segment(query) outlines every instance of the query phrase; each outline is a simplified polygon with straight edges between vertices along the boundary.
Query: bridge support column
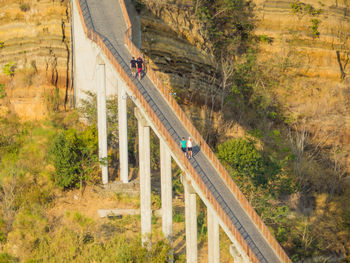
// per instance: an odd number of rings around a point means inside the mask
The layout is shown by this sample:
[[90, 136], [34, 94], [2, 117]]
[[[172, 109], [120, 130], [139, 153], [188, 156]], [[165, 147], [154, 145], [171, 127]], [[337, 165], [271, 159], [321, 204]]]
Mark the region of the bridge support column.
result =
[[149, 125], [139, 110], [140, 109], [135, 108], [135, 115], [138, 120], [139, 147], [139, 160], [140, 182], [140, 191], [141, 225], [141, 229], [142, 241], [143, 245], [150, 245], [151, 237], [150, 239], [151, 231], [151, 218], [152, 214], [151, 205], [151, 185], [150, 162], [150, 130]]
[[165, 238], [168, 238], [169, 242], [172, 243], [172, 237], [173, 233], [172, 228], [173, 221], [172, 218], [172, 183], [171, 160], [171, 155], [169, 150], [164, 141], [160, 138], [160, 159], [161, 181], [161, 193], [162, 215], [162, 230]]
[[207, 214], [208, 240], [208, 263], [219, 263], [220, 261], [220, 255], [219, 230], [219, 226], [218, 221], [214, 213], [208, 208], [207, 210]]
[[106, 83], [105, 64], [99, 54], [96, 60], [98, 60], [97, 73], [96, 79], [97, 79], [96, 91], [97, 95], [97, 104], [98, 126], [98, 130], [99, 152], [99, 159], [106, 160], [100, 165], [102, 172], [102, 180], [103, 184], [108, 184], [108, 167], [107, 154], [108, 156], [107, 147], [107, 127], [106, 104]]
[[186, 255], [187, 263], [198, 263], [198, 254], [197, 249], [198, 251], [197, 240], [197, 216], [196, 197], [196, 193], [192, 187], [187, 181], [185, 177], [183, 177], [182, 180], [184, 186], [185, 200], [185, 217], [186, 239]]
[[119, 82], [118, 85], [118, 116], [119, 134], [119, 138], [120, 172], [120, 180], [124, 183], [128, 183], [128, 145], [127, 122], [127, 97], [128, 97], [123, 86], [125, 84], [123, 84]]

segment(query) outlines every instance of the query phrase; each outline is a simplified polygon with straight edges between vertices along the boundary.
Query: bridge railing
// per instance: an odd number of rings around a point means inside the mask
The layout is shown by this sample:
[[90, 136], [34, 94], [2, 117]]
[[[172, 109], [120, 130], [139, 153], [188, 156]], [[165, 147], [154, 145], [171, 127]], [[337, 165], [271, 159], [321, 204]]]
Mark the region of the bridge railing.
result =
[[[209, 159], [227, 185], [245, 210], [274, 250], [283, 262], [291, 262], [283, 249], [272, 235], [268, 228], [237, 186], [234, 182], [231, 177], [198, 131], [175, 100], [170, 94], [170, 92], [159, 79], [154, 71], [149, 67], [147, 70], [147, 75], [158, 89], [181, 121], [197, 143], [201, 145], [201, 149]], [[125, 43], [131, 53], [136, 57], [142, 56], [142, 55], [138, 48], [132, 43], [132, 25], [127, 10], [126, 5], [124, 0], [120, 0], [125, 19], [128, 27], [127, 31], [125, 33]]]
[[[232, 234], [240, 244], [249, 258], [251, 262], [267, 262], [259, 256], [259, 259], [248, 244], [246, 237], [244, 239], [240, 231], [235, 226], [219, 201], [215, 197], [198, 173], [187, 158], [183, 154], [179, 148], [177, 143], [149, 104], [149, 103], [141, 93], [127, 72], [128, 66], [124, 63], [123, 67], [115, 58], [120, 55], [113, 49], [111, 44], [103, 40], [101, 36], [95, 32], [91, 18], [89, 12], [88, 7], [85, 0], [80, 0], [86, 4], [82, 8], [79, 0], [76, 1], [78, 9], [86, 36], [98, 45], [118, 73], [126, 83], [133, 94], [136, 98], [168, 144], [172, 151], [183, 164], [205, 196], [213, 206], [219, 216]], [[283, 262], [291, 262], [277, 242], [272, 236], [267, 228], [235, 184], [209, 147], [176, 102], [170, 95], [167, 89], [157, 78], [155, 72], [148, 70], [148, 75], [159, 89], [181, 121], [186, 126], [196, 142], [202, 145], [201, 150], [205, 153], [222, 176], [225, 181], [247, 212], [251, 217]], [[126, 34], [126, 43], [132, 53], [136, 56], [141, 55], [136, 47], [132, 43], [129, 36], [133, 34], [130, 26]], [[127, 17], [127, 23], [131, 26], [128, 16], [124, 1], [121, 1], [125, 17]]]

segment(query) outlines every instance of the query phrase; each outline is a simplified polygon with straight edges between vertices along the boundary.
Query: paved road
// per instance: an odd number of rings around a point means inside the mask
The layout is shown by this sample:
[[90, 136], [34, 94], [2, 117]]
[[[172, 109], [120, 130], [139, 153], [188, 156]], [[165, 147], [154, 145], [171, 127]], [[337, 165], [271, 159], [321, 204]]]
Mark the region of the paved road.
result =
[[[218, 173], [204, 154], [199, 150], [191, 160], [192, 165], [196, 169], [207, 186], [216, 198], [233, 223], [261, 262], [269, 262], [274, 263], [280, 262], [280, 260], [252, 221], [240, 205]], [[131, 73], [128, 66], [131, 56], [124, 43], [124, 33], [127, 28], [122, 12], [119, 0], [79, 0], [83, 10], [85, 20], [89, 22], [90, 18], [92, 23], [87, 24], [102, 36], [105, 42], [118, 61], [125, 69], [131, 78]], [[153, 84], [146, 75], [141, 81], [134, 80], [135, 84], [173, 137], [178, 142], [182, 136], [188, 137], [189, 135], [185, 128], [179, 120]]]

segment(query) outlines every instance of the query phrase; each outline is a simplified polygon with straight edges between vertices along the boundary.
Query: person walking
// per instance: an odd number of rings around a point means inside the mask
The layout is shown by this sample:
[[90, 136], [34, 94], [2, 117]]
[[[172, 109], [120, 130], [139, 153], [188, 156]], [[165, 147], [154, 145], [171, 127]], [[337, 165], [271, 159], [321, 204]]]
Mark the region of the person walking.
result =
[[132, 57], [131, 61], [130, 62], [130, 67], [132, 72], [132, 76], [135, 77], [136, 77], [136, 66], [137, 62], [135, 58], [136, 57]]
[[143, 61], [141, 57], [138, 57], [137, 60], [137, 69], [139, 77], [139, 80], [141, 80], [142, 75]]
[[180, 145], [183, 152], [186, 157], [186, 150], [187, 144], [185, 138], [186, 137], [182, 137], [182, 140], [180, 141]]
[[192, 142], [191, 137], [188, 137], [187, 144], [186, 143], [188, 154], [189, 159], [193, 158], [192, 157]]

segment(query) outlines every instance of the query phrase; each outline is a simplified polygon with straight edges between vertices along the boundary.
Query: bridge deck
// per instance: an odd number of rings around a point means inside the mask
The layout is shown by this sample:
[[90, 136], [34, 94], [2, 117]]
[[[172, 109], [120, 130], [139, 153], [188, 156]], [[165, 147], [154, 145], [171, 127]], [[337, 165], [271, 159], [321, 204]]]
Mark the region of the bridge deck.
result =
[[[233, 223], [261, 262], [281, 262], [267, 241], [250, 218], [212, 165], [208, 158], [201, 152], [198, 146], [194, 148], [194, 158], [191, 159], [191, 163], [196, 170], [200, 175], [207, 186], [221, 204]], [[131, 78], [131, 72], [128, 67], [132, 55], [130, 53], [124, 44], [124, 33], [127, 28], [119, 1], [115, 0], [79, 0], [82, 6], [87, 5], [91, 18], [92, 22], [94, 29], [109, 45], [107, 45], [115, 56], [119, 63], [124, 67]], [[173, 132], [172, 137], [179, 142], [181, 136], [189, 137], [189, 135], [182, 123], [179, 120], [161, 94], [146, 75], [140, 82], [136, 78], [134, 82], [151, 106], [155, 111], [165, 126], [171, 126]]]

